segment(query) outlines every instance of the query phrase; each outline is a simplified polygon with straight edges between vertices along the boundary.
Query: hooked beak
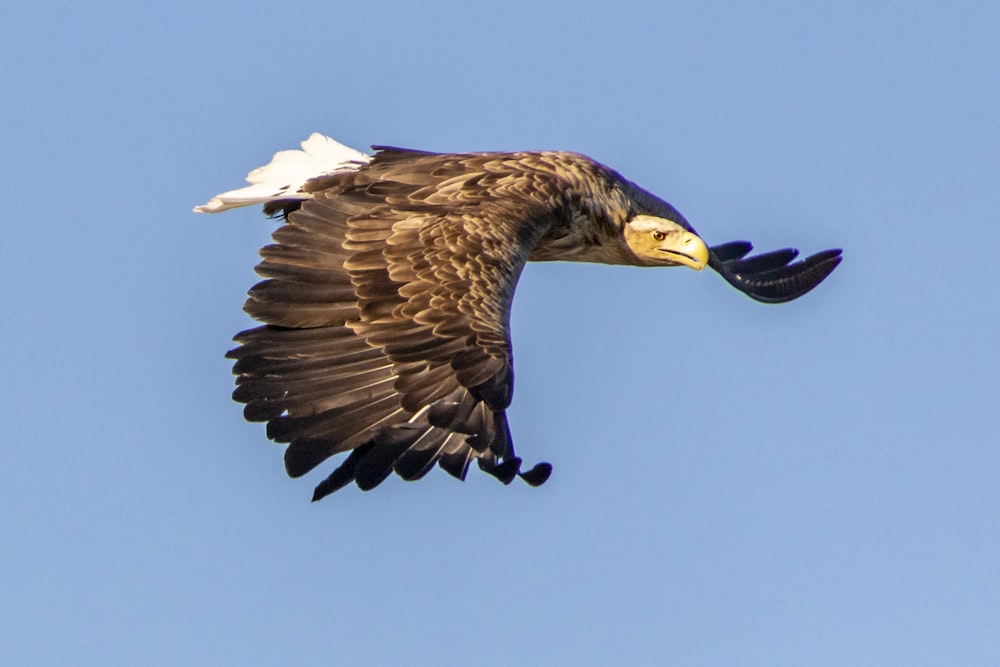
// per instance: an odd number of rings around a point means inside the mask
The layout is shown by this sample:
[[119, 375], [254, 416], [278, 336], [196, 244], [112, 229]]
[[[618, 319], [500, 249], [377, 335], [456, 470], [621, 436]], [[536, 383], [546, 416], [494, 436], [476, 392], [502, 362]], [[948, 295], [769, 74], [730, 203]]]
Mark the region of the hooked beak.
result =
[[670, 260], [699, 271], [707, 265], [709, 260], [709, 252], [708, 248], [701, 238], [691, 232], [685, 230], [679, 234], [668, 237], [658, 249], [667, 255]]

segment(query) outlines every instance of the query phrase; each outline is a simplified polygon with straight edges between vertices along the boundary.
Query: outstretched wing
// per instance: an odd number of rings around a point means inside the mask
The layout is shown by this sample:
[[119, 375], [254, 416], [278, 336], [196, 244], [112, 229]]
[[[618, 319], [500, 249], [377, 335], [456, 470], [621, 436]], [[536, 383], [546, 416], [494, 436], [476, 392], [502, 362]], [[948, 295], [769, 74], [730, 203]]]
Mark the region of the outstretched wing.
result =
[[753, 248], [751, 242], [737, 241], [711, 247], [709, 265], [720, 274], [733, 286], [757, 301], [768, 303], [782, 303], [798, 298], [813, 289], [835, 269], [842, 259], [842, 252], [839, 248], [823, 251], [797, 262], [793, 261], [799, 254], [798, 250], [789, 248], [747, 257]]
[[505, 197], [491, 197], [488, 186], [498, 178], [492, 166], [473, 156], [447, 156], [386, 149], [362, 170], [325, 177], [311, 184], [313, 199], [288, 204], [285, 224], [273, 234], [275, 243], [264, 248], [257, 272], [267, 279], [251, 289], [245, 310], [267, 325], [237, 335], [240, 346], [230, 352], [238, 382], [233, 398], [244, 403], [247, 420], [268, 422], [268, 437], [289, 444], [284, 458], [289, 475], [301, 476], [335, 453], [351, 451], [341, 465], [315, 489], [314, 501], [354, 481], [367, 491], [394, 471], [407, 480], [419, 479], [436, 463], [456, 477], [464, 478], [471, 460], [506, 483], [519, 473], [532, 485], [544, 482], [551, 468], [545, 463], [521, 474], [505, 415], [514, 385], [508, 317], [515, 286], [533, 242], [545, 231], [545, 209], [528, 181], [520, 188], [505, 179]]

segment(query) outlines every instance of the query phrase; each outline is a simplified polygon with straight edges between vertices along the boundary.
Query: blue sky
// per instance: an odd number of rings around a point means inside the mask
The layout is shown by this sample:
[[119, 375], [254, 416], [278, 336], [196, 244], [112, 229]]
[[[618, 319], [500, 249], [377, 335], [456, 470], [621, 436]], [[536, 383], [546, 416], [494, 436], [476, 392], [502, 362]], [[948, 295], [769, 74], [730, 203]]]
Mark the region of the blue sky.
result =
[[[41, 3], [16, 1], [4, 9], [4, 146], [0, 172], [9, 194], [3, 236], [0, 511], [0, 661], [4, 664], [369, 664], [1000, 665], [1000, 404], [996, 249], [1000, 244], [1000, 11], [996, 3], [962, 2], [916, 8], [912, 3], [446, 3]], [[462, 485], [439, 471], [412, 485], [393, 478], [369, 494], [350, 488], [314, 506], [308, 501], [318, 476], [287, 480], [278, 447], [231, 402], [230, 337], [250, 324], [240, 307], [272, 224], [248, 210], [208, 218], [189, 211], [315, 130], [358, 148], [381, 143], [440, 151], [559, 148], [587, 153], [675, 204], [710, 243], [749, 238], [761, 249], [844, 247], [846, 260], [829, 281], [800, 301], [776, 307], [754, 304], [709, 272], [556, 264], [529, 266], [519, 286], [513, 317], [518, 386], [510, 416], [521, 456], [554, 463], [554, 477], [539, 490], [474, 474]]]

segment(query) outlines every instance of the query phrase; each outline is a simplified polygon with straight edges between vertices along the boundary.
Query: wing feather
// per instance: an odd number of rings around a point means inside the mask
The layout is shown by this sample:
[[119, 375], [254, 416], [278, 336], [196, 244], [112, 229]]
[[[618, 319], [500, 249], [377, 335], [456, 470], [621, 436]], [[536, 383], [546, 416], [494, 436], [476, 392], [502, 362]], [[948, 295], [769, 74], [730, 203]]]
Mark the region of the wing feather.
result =
[[796, 249], [784, 249], [744, 258], [754, 248], [749, 242], [732, 242], [710, 249], [710, 266], [734, 287], [756, 300], [765, 303], [784, 303], [802, 296], [820, 284], [842, 262], [842, 250], [832, 249], [816, 253], [800, 261], [792, 261], [799, 255]]
[[[263, 248], [257, 271], [264, 279], [250, 290], [246, 310], [266, 325], [237, 335], [238, 347], [230, 352], [238, 378], [234, 398], [246, 404], [246, 418], [268, 422], [268, 437], [289, 444], [284, 458], [289, 475], [300, 476], [339, 452], [353, 451], [316, 490], [315, 500], [354, 481], [363, 489], [374, 488], [394, 470], [405, 479], [419, 479], [436, 463], [452, 475], [463, 479], [473, 458], [480, 458], [480, 467], [506, 481], [519, 470], [504, 412], [510, 403], [513, 376], [508, 316], [516, 283], [534, 241], [546, 232], [539, 202], [523, 199], [499, 206], [483, 182], [501, 182], [489, 169], [504, 169], [516, 178], [513, 161], [485, 163], [483, 158], [388, 151], [357, 171], [332, 175], [306, 185], [313, 198], [286, 209], [285, 224], [273, 234], [274, 243]], [[498, 460], [512, 461], [501, 469]]]

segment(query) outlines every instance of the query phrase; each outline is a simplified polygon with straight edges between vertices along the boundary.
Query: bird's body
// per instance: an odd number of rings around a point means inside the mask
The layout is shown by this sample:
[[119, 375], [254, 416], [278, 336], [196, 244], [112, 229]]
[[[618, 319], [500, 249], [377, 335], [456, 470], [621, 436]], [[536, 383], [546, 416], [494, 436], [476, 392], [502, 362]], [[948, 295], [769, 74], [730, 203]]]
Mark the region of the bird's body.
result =
[[544, 482], [552, 468], [544, 463], [522, 473], [504, 413], [513, 395], [513, 364], [508, 318], [517, 281], [526, 261], [579, 261], [642, 266], [712, 266], [736, 287], [760, 301], [778, 302], [793, 299], [817, 285], [840, 261], [839, 251], [828, 251], [791, 265], [796, 251], [780, 251], [743, 260], [751, 245], [740, 241], [709, 250], [682, 216], [670, 205], [585, 156], [561, 152], [439, 154], [379, 147], [373, 158], [315, 134], [299, 150], [279, 153], [270, 165], [249, 174], [250, 187], [220, 195], [196, 211], [209, 212], [256, 203], [285, 219], [256, 269], [265, 279], [250, 291], [245, 310], [265, 325], [237, 335], [240, 346], [230, 352], [238, 382], [233, 398], [244, 403], [247, 420], [268, 422], [268, 437], [289, 444], [284, 460], [290, 476], [300, 476], [339, 451], [351, 453], [316, 490], [316, 500], [355, 480], [362, 489], [373, 488], [394, 470], [405, 479], [419, 479], [435, 464], [463, 479], [471, 460], [506, 483], [518, 474], [532, 485]]

